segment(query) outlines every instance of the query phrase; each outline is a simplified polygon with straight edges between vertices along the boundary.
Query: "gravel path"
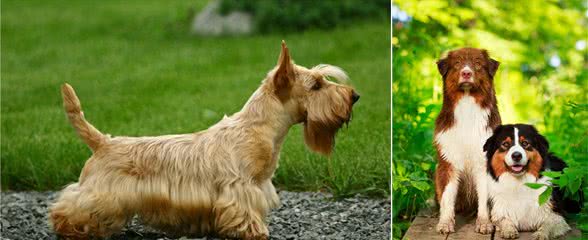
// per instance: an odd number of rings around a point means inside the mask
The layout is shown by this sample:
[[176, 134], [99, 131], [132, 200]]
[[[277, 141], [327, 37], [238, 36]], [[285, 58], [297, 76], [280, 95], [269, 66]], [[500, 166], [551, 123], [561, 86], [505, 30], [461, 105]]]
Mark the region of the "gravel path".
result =
[[[269, 218], [271, 239], [375, 239], [390, 239], [390, 207], [389, 200], [376, 200], [361, 198], [350, 198], [339, 201], [330, 200], [331, 195], [322, 193], [300, 193], [281, 191], [280, 196], [282, 206], [278, 209], [273, 210]], [[56, 194], [52, 192], [2, 192], [0, 213], [1, 239], [58, 239], [47, 226], [47, 205], [55, 199]], [[112, 239], [170, 239], [163, 234], [142, 226], [135, 218], [123, 233], [113, 236]], [[184, 237], [180, 239], [190, 239]]]

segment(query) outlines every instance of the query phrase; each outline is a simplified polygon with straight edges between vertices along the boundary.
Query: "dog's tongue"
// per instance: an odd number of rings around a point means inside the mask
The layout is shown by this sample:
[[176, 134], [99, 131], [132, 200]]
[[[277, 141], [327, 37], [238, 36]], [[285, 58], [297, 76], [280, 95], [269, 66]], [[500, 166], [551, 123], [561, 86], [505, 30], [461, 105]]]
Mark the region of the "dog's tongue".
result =
[[513, 171], [518, 172], [522, 171], [523, 167], [522, 165], [513, 165], [511, 168]]

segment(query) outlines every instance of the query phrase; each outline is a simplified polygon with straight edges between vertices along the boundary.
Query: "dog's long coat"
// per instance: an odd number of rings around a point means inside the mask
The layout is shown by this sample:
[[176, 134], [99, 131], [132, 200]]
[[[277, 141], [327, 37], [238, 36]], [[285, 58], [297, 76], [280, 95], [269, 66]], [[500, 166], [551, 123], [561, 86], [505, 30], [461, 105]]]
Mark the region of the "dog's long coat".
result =
[[455, 218], [455, 211], [469, 211], [477, 208], [478, 214], [475, 231], [486, 234], [492, 231], [487, 204], [488, 195], [486, 175], [486, 162], [482, 147], [487, 138], [491, 136], [493, 128], [500, 124], [500, 117], [497, 107], [493, 84], [493, 78], [498, 66], [498, 62], [490, 58], [485, 50], [469, 48], [464, 48], [449, 52], [448, 57], [438, 61], [438, 69], [443, 78], [443, 84], [444, 96], [442, 109], [436, 121], [434, 141], [437, 150], [439, 163], [435, 172], [436, 194], [437, 200], [440, 204], [440, 219], [437, 227], [437, 231], [444, 234], [454, 232]]
[[62, 89], [65, 110], [70, 121], [80, 136], [92, 150], [93, 154], [84, 166], [78, 182], [67, 186], [50, 210], [50, 220], [56, 232], [67, 238], [106, 237], [120, 230], [132, 216], [137, 215], [147, 224], [172, 233], [197, 235], [214, 234], [224, 237], [233, 237], [249, 239], [266, 239], [269, 233], [265, 221], [268, 211], [280, 203], [271, 179], [277, 165], [281, 146], [290, 127], [295, 124], [304, 123], [306, 144], [313, 150], [326, 154], [330, 153], [336, 131], [350, 119], [352, 105], [359, 97], [352, 88], [328, 81], [327, 76], [345, 80], [347, 76], [340, 68], [323, 64], [309, 70], [294, 64], [284, 43], [277, 68], [271, 71], [240, 112], [225, 118], [208, 129], [197, 133], [151, 137], [110, 137], [102, 133], [85, 120], [78, 98], [71, 86], [65, 84]]

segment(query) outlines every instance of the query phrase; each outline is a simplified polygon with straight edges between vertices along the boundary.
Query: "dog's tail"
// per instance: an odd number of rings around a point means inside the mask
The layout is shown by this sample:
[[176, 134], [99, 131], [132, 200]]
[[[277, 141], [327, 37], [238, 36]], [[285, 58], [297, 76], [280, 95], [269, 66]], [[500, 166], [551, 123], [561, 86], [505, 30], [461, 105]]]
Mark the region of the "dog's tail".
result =
[[65, 83], [62, 87], [62, 91], [63, 103], [67, 116], [72, 125], [76, 130], [79, 135], [82, 139], [90, 148], [94, 152], [106, 141], [106, 137], [98, 130], [94, 126], [87, 122], [81, 109], [81, 104], [73, 88], [69, 84]]

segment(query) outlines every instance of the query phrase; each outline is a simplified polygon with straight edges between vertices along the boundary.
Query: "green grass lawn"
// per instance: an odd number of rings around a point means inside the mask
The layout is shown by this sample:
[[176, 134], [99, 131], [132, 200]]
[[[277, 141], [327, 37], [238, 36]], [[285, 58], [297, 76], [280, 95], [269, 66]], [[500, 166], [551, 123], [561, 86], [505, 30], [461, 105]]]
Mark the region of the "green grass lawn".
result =
[[312, 31], [282, 35], [263, 35], [246, 37], [200, 38], [187, 35], [188, 8], [200, 9], [204, 3], [200, 1], [95, 1], [91, 2], [65, 1], [2, 1], [1, 90], [1, 168], [2, 189], [27, 190], [57, 189], [77, 179], [85, 161], [92, 154], [71, 128], [62, 109], [60, 85], [66, 81], [75, 87], [81, 100], [87, 119], [103, 132], [115, 135], [157, 135], [200, 131], [220, 120], [224, 114], [231, 114], [239, 110], [277, 60], [281, 40], [285, 39], [297, 64], [309, 67], [322, 63], [337, 65], [347, 71], [353, 84], [362, 96], [354, 110], [354, 121], [339, 133], [334, 154], [329, 159], [310, 152], [304, 145], [300, 126], [295, 126], [290, 132], [282, 151], [280, 163], [274, 182], [282, 189], [297, 190], [328, 190], [341, 197], [359, 192], [380, 197], [389, 195], [390, 179], [390, 74], [389, 25], [387, 21], [359, 23], [329, 31]]

